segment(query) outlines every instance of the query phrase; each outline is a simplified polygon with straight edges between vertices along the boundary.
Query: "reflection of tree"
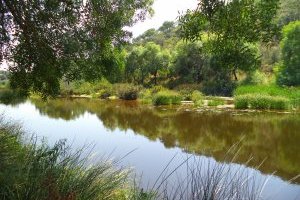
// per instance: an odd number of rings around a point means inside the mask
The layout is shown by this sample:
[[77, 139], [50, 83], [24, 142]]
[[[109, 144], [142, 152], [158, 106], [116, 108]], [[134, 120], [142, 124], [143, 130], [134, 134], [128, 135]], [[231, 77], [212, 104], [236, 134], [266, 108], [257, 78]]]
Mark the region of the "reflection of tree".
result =
[[75, 100], [66, 100], [58, 99], [45, 101], [38, 99], [31, 99], [31, 101], [39, 111], [41, 115], [46, 115], [52, 118], [58, 119], [71, 120], [76, 118], [83, 114], [86, 110], [83, 106], [85, 105], [80, 102], [81, 101]]
[[291, 115], [264, 113], [236, 115], [230, 112], [224, 112], [220, 113], [208, 112], [203, 113], [179, 111], [173, 108], [164, 109], [160, 108], [154, 108], [150, 106], [139, 105], [135, 102], [88, 100], [90, 99], [77, 99], [73, 100], [55, 100], [47, 102], [33, 101], [42, 114], [43, 113], [55, 118], [62, 118], [68, 120], [76, 118], [86, 111], [97, 115], [107, 129], [133, 130], [137, 134], [146, 136], [150, 140], [160, 140], [168, 148], [177, 146], [190, 152], [213, 155], [217, 159], [222, 159], [224, 155], [224, 151], [243, 138], [241, 145], [241, 150], [237, 162], [245, 162], [251, 155], [254, 157], [250, 165], [255, 166], [259, 165], [262, 160], [267, 159], [267, 160], [260, 169], [266, 173], [277, 171], [280, 176], [289, 179], [300, 173], [300, 147], [299, 143], [300, 139], [300, 118], [298, 114]]

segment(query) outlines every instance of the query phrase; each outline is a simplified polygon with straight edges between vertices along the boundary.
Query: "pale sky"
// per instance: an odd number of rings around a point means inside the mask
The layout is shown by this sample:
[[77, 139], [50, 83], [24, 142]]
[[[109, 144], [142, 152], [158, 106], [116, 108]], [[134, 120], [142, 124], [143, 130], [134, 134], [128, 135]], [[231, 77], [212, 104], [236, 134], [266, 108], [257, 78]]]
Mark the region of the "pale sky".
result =
[[151, 28], [155, 28], [156, 29], [160, 27], [165, 21], [174, 21], [179, 15], [178, 11], [179, 12], [181, 13], [186, 11], [188, 9], [195, 9], [197, 6], [197, 0], [155, 0], [154, 5], [153, 3], [153, 8], [155, 12], [153, 17], [142, 22], [137, 23], [136, 25], [128, 29], [133, 32], [133, 37], [136, 37], [141, 34], [147, 30]]

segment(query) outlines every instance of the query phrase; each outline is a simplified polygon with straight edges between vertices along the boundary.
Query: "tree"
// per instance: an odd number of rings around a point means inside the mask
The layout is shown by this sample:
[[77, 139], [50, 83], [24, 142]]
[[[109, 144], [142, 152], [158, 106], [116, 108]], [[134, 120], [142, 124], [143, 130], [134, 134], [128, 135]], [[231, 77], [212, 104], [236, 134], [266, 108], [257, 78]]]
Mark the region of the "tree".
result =
[[[151, 6], [154, 0], [136, 0], [126, 1], [118, 0], [114, 1], [106, 0], [48, 0], [34, 1], [0, 0], [0, 42], [1, 52], [0, 61], [5, 59], [14, 64], [9, 69], [12, 75], [11, 82], [13, 87], [20, 88], [26, 91], [33, 90], [46, 95], [54, 95], [58, 93], [59, 89], [59, 80], [66, 75], [74, 66], [78, 66], [77, 69], [89, 68], [89, 74], [106, 75], [102, 72], [109, 72], [110, 66], [115, 58], [115, 53], [114, 48], [120, 45], [130, 37], [130, 33], [123, 30], [123, 27], [130, 26], [138, 20], [143, 20], [147, 13], [151, 13]], [[74, 76], [66, 76], [66, 78], [74, 78]]]
[[167, 50], [162, 50], [160, 46], [152, 42], [148, 42], [150, 43], [146, 43], [144, 47], [140, 46], [134, 47], [127, 57], [126, 67], [125, 72], [126, 70], [126, 79], [130, 81], [132, 79], [140, 84], [145, 85], [145, 79], [148, 78], [151, 80], [146, 84], [152, 84], [156, 85], [158, 80], [159, 76], [167, 71], [169, 65], [170, 55]]
[[134, 46], [132, 50], [129, 53], [126, 59], [125, 72], [125, 79], [130, 82], [132, 81], [140, 84], [144, 84], [145, 75], [146, 75], [143, 63], [143, 59], [142, 56], [144, 49], [142, 46]]
[[149, 74], [153, 77], [153, 81], [152, 81], [154, 85], [157, 85], [157, 79], [159, 75], [159, 72], [162, 72], [168, 68], [169, 64], [169, 60], [170, 56], [168, 52], [166, 50], [162, 51], [160, 46], [154, 43], [149, 42], [149, 43], [146, 44], [145, 49], [142, 55], [145, 67], [145, 68]]
[[282, 54], [283, 63], [278, 76], [277, 81], [280, 85], [295, 86], [299, 86], [300, 84], [300, 53], [299, 55], [300, 49], [300, 21], [296, 21], [288, 24], [289, 25], [284, 26], [282, 33], [283, 33], [283, 38], [281, 42]]
[[176, 47], [176, 53], [174, 57], [173, 74], [174, 75], [179, 78], [179, 82], [186, 83], [200, 83], [203, 79], [203, 71], [205, 59], [202, 50], [203, 45], [202, 42], [179, 42]]
[[[213, 57], [218, 58], [218, 62], [222, 62], [219, 66], [227, 69], [228, 73], [232, 74], [237, 81], [237, 70], [247, 71], [255, 68], [258, 58], [257, 53], [252, 51], [254, 50], [249, 47], [260, 41], [265, 42], [271, 41], [278, 31], [275, 21], [276, 12], [278, 8], [279, 0], [263, 0], [259, 1], [251, 0], [233, 0], [229, 1], [217, 0], [199, 0], [199, 5], [197, 9], [193, 11], [189, 11], [186, 15], [180, 17], [180, 23], [183, 35], [185, 39], [193, 41], [203, 40], [204, 37], [208, 42], [205, 48]], [[246, 61], [250, 58], [250, 62]]]
[[278, 15], [278, 22], [280, 26], [281, 27], [282, 27], [290, 22], [300, 20], [300, 5], [299, 0], [280, 0], [280, 7]]

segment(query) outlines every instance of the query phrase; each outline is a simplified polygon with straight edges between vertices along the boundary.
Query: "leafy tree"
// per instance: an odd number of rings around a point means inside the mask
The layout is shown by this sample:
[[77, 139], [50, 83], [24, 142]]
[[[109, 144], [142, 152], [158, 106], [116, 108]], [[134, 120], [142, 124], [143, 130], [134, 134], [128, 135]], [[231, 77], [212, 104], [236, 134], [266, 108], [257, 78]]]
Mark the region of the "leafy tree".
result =
[[126, 81], [138, 83], [143, 84], [146, 75], [143, 63], [143, 59], [142, 56], [144, 49], [142, 46], [134, 46], [126, 58], [125, 75], [125, 77]]
[[[278, 8], [279, 0], [263, 0], [259, 1], [251, 0], [234, 0], [230, 1], [214, 0], [199, 0], [199, 5], [197, 9], [189, 12], [180, 18], [180, 23], [183, 35], [185, 39], [194, 41], [201, 40], [206, 36], [208, 41], [206, 47], [205, 47], [209, 53], [218, 58], [218, 62], [222, 62], [219, 66], [227, 69], [228, 73], [232, 73], [237, 80], [236, 70], [242, 70], [242, 71], [255, 69], [257, 62], [257, 53], [250, 48], [253, 44], [260, 41], [267, 42], [271, 40], [277, 32], [277, 27], [274, 19]], [[250, 62], [246, 60], [250, 58]]]
[[280, 7], [278, 15], [278, 22], [281, 27], [288, 24], [290, 22], [300, 20], [300, 4], [299, 0], [280, 0]]
[[288, 24], [289, 25], [284, 26], [282, 33], [283, 33], [283, 38], [281, 42], [282, 54], [283, 63], [279, 73], [278, 80], [277, 80], [280, 85], [295, 86], [299, 86], [300, 84], [300, 36], [300, 21], [296, 21]]
[[151, 11], [151, 5], [154, 0], [134, 0], [128, 1], [118, 0], [114, 1], [106, 0], [48, 0], [34, 1], [0, 0], [0, 31], [1, 61], [5, 59], [14, 64], [9, 69], [12, 75], [11, 82], [13, 87], [20, 88], [26, 91], [31, 89], [46, 95], [54, 95], [58, 93], [59, 89], [59, 80], [66, 75], [67, 79], [78, 78], [69, 74], [70, 69], [80, 69], [79, 73], [84, 72], [88, 72], [89, 79], [95, 79], [94, 75], [101, 76], [105, 76], [110, 73], [110, 66], [114, 65], [115, 53], [114, 48], [120, 45], [130, 37], [130, 33], [123, 30], [123, 27], [131, 25], [137, 21], [144, 19], [145, 15]]
[[150, 82], [147, 84], [152, 84], [156, 85], [160, 75], [165, 74], [168, 69], [169, 64], [170, 56], [169, 52], [165, 50], [162, 50], [160, 46], [152, 42], [148, 42], [150, 43], [146, 43], [144, 47], [140, 46], [134, 47], [127, 57], [126, 70], [125, 68], [126, 74], [126, 79], [130, 81], [131, 80], [143, 85], [145, 84], [145, 79], [150, 77]]
[[176, 47], [176, 52], [174, 57], [173, 74], [176, 77], [178, 77], [180, 83], [192, 83], [194, 82], [199, 83], [203, 80], [203, 75], [205, 60], [203, 50], [202, 48], [203, 46], [202, 42], [193, 42], [195, 43], [190, 42], [186, 43], [187, 42], [179, 42]]
[[159, 73], [164, 73], [162, 72], [168, 69], [170, 56], [168, 52], [166, 50], [162, 51], [160, 46], [154, 43], [150, 43], [152, 42], [146, 44], [145, 49], [142, 55], [145, 67], [145, 68], [147, 71], [153, 78], [152, 82], [155, 84], [153, 85], [157, 85], [157, 79], [159, 75]]

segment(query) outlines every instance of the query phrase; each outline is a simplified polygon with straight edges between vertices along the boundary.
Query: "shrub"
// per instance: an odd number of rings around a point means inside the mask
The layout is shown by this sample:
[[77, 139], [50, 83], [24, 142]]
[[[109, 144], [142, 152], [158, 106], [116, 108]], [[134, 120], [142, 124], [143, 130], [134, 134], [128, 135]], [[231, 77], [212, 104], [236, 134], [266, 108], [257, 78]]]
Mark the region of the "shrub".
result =
[[234, 98], [234, 104], [236, 109], [248, 109], [249, 107], [249, 95], [241, 95]]
[[117, 95], [120, 99], [127, 100], [136, 100], [138, 97], [139, 91], [141, 90], [139, 86], [135, 86], [131, 84], [116, 84], [115, 86], [117, 94]]
[[256, 109], [267, 109], [284, 110], [289, 108], [290, 104], [290, 100], [284, 97], [276, 97], [267, 95], [251, 94], [247, 94], [249, 95], [244, 95], [236, 96], [235, 99], [235, 108], [240, 109], [249, 109], [247, 108]]
[[204, 96], [200, 91], [196, 90], [192, 92], [191, 99], [194, 103], [196, 106], [200, 106], [203, 105]]
[[180, 85], [175, 88], [174, 89], [179, 92], [183, 99], [184, 100], [188, 101], [192, 100], [192, 95], [193, 91], [201, 89], [200, 88], [200, 86], [196, 84], [183, 84], [181, 85]]
[[283, 37], [282, 42], [281, 40], [282, 57], [283, 61], [278, 74], [277, 78], [277, 82], [279, 85], [294, 86], [299, 86], [300, 84], [300, 53], [299, 55], [300, 49], [300, 21], [294, 21], [285, 26], [282, 31]]
[[231, 80], [230, 78], [226, 77], [227, 75], [223, 75], [226, 76], [224, 77], [221, 75], [216, 75], [215, 77], [204, 81], [203, 86], [203, 90], [204, 94], [208, 95], [219, 96], [232, 96], [233, 92], [236, 87], [236, 83]]
[[256, 71], [250, 73], [245, 80], [242, 81], [242, 85], [254, 85], [267, 84], [269, 80], [268, 79], [267, 75], [260, 71], [256, 70]]
[[182, 99], [182, 98], [179, 93], [172, 91], [165, 90], [167, 91], [163, 91], [159, 92], [153, 97], [152, 102], [155, 105], [163, 105], [180, 104]]

